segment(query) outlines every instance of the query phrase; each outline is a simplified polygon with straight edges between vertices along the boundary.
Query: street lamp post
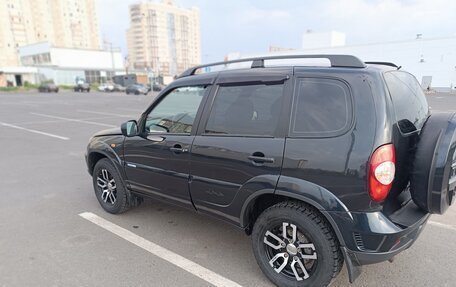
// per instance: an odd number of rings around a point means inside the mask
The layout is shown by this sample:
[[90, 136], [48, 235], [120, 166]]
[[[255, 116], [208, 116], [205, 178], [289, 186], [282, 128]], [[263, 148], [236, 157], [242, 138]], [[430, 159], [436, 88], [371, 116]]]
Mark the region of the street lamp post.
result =
[[112, 78], [115, 74], [115, 67], [114, 60], [113, 47], [113, 43], [105, 40], [104, 43], [109, 45], [109, 49], [111, 56], [111, 73], [112, 71], [111, 79], [112, 81]]

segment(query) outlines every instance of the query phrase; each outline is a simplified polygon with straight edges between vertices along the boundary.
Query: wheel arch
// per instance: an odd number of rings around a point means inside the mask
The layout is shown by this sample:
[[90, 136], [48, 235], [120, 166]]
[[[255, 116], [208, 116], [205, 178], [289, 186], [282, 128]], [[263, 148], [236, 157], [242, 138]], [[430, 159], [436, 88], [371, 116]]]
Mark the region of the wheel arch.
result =
[[98, 161], [104, 158], [108, 158], [108, 157], [105, 153], [98, 151], [94, 151], [90, 153], [89, 152], [87, 159], [88, 172], [91, 174], [92, 174], [95, 166]]
[[[130, 206], [138, 206], [142, 202], [142, 198], [132, 194], [129, 186], [126, 181], [126, 175], [122, 166], [122, 162], [115, 152], [110, 148], [107, 150], [93, 150], [88, 153], [87, 158], [87, 163], [89, 172], [92, 176], [93, 170], [98, 161], [105, 158], [109, 160], [113, 165], [116, 170], [119, 174], [123, 185], [127, 194], [127, 197], [129, 201]], [[110, 153], [109, 150], [110, 149]]]
[[[260, 214], [269, 207], [279, 202], [290, 200], [299, 201], [304, 203], [312, 207], [327, 221], [334, 231], [341, 246], [345, 246], [345, 241], [341, 232], [336, 222], [328, 212], [348, 212], [347, 209], [334, 194], [324, 188], [303, 180], [298, 180], [304, 183], [300, 185], [296, 185], [296, 179], [293, 178], [293, 189], [286, 188], [290, 182], [284, 182], [281, 176], [276, 190], [261, 190], [252, 194], [248, 197], [241, 210], [240, 223], [249, 236], [253, 225]], [[315, 196], [318, 192], [320, 199]]]
[[112, 162], [116, 169], [118, 173], [122, 176], [123, 180], [125, 179], [125, 175], [122, 164], [122, 160], [113, 148], [109, 144], [102, 140], [93, 140], [89, 145], [87, 151], [87, 164], [89, 173], [92, 174], [95, 166], [98, 161], [103, 158], [108, 158]]

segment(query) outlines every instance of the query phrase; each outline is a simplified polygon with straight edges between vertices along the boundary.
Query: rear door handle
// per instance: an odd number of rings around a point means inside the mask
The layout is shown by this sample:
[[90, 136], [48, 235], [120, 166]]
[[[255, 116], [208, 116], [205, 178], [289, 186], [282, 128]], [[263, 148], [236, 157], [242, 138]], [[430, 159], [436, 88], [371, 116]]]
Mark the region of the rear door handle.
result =
[[170, 148], [170, 152], [171, 151], [175, 153], [185, 153], [189, 151], [187, 148], [183, 148], [180, 144], [178, 144], [174, 145], [174, 146]]
[[259, 156], [250, 155], [249, 157], [248, 155], [248, 159], [249, 159], [255, 162], [260, 163], [274, 163], [274, 158], [271, 158]]

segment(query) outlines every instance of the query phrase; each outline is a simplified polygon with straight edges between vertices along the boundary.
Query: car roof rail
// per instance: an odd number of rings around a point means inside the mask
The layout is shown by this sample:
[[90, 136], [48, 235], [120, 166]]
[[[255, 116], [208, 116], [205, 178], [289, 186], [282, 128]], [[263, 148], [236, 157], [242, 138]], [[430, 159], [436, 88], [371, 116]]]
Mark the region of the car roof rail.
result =
[[382, 65], [390, 66], [393, 67], [398, 68], [400, 67], [395, 64], [390, 62], [373, 61], [369, 61], [365, 62], [365, 64]]
[[184, 71], [178, 78], [194, 75], [196, 71], [200, 69], [214, 66], [218, 66], [236, 63], [248, 62], [252, 62], [251, 68], [264, 68], [264, 61], [267, 60], [294, 59], [327, 59], [331, 62], [331, 67], [337, 67], [360, 68], [366, 68], [365, 63], [358, 58], [352, 55], [343, 55], [321, 54], [316, 54], [314, 55], [282, 55], [272, 56], [256, 57], [239, 59], [227, 61], [217, 62], [196, 66], [190, 68]]

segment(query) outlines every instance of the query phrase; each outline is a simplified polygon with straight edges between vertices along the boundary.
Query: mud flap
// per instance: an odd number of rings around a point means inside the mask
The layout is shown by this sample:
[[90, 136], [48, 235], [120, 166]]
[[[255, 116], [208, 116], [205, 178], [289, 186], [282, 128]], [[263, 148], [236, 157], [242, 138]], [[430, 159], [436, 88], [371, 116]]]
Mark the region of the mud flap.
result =
[[348, 251], [345, 247], [341, 247], [348, 273], [350, 283], [354, 283], [354, 281], [358, 278], [362, 271], [362, 267], [359, 263], [355, 255]]

